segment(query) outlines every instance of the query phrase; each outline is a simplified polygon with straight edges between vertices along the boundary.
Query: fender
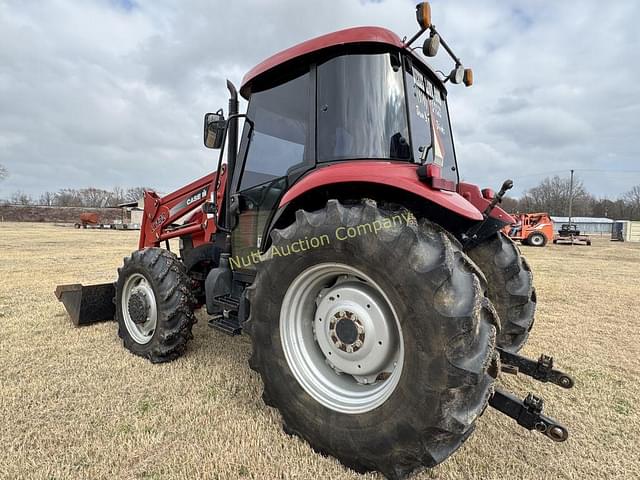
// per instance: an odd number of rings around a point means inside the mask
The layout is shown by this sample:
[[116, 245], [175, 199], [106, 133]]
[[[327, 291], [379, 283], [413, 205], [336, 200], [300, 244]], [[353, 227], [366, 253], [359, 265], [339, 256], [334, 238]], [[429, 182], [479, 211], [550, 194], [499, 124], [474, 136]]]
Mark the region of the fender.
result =
[[318, 187], [340, 183], [359, 182], [379, 184], [399, 188], [417, 195], [446, 209], [456, 214], [471, 220], [479, 221], [483, 219], [482, 213], [470, 202], [457, 192], [437, 190], [420, 181], [416, 172], [417, 165], [405, 162], [373, 161], [352, 161], [333, 164], [313, 170], [302, 178], [289, 189], [281, 199], [279, 206], [281, 208], [299, 196]]

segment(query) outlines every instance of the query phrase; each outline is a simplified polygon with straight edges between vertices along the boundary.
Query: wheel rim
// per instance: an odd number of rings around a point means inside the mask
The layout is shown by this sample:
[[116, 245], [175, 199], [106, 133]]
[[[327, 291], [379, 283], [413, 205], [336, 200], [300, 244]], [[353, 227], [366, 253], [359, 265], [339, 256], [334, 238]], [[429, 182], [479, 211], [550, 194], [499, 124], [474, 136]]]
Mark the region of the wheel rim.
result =
[[539, 235], [533, 235], [530, 241], [534, 246], [538, 246], [542, 245], [543, 241], [543, 237], [542, 237]]
[[296, 277], [287, 290], [280, 313], [280, 333], [282, 346], [290, 369], [298, 382], [309, 395], [326, 407], [339, 412], [354, 414], [367, 412], [383, 404], [395, 390], [401, 375], [404, 357], [404, 347], [401, 327], [394, 309], [381, 288], [365, 274], [351, 266], [335, 263], [325, 263], [308, 268]]
[[140, 344], [145, 344], [151, 341], [156, 329], [157, 323], [157, 311], [155, 295], [149, 282], [142, 274], [134, 273], [126, 280], [123, 290], [121, 304], [121, 308], [126, 328], [133, 340]]

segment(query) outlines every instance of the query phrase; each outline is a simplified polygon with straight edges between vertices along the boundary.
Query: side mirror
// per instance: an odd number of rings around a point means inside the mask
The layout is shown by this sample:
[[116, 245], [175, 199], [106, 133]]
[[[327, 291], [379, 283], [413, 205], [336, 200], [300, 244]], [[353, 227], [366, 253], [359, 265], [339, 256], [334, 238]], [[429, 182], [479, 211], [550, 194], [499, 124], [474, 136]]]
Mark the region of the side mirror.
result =
[[221, 148], [224, 138], [227, 123], [224, 117], [222, 108], [215, 113], [206, 113], [204, 117], [204, 144], [207, 148], [216, 149]]

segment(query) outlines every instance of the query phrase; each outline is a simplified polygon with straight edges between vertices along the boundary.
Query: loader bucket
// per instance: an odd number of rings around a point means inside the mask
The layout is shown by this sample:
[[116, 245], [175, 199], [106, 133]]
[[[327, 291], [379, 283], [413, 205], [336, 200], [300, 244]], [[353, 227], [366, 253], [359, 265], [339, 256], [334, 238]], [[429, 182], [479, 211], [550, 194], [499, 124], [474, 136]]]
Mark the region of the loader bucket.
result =
[[69, 315], [71, 320], [75, 326], [81, 326], [103, 321], [112, 320], [115, 318], [115, 307], [114, 303], [115, 293], [115, 287], [113, 283], [107, 283], [85, 286], [80, 284], [60, 285], [56, 287], [55, 294], [57, 299], [63, 303]]

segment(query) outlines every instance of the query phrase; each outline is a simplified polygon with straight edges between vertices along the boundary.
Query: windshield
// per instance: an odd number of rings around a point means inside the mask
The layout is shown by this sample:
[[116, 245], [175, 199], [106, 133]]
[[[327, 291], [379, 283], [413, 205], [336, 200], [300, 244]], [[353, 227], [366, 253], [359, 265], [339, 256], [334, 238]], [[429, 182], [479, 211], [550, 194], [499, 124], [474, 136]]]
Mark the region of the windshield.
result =
[[428, 149], [425, 162], [438, 164], [442, 169], [441, 176], [446, 179], [458, 182], [455, 157], [445, 92], [441, 90], [418, 69], [412, 63], [408, 56], [405, 60], [406, 89], [410, 113], [411, 140], [414, 158], [420, 159], [424, 149]]

